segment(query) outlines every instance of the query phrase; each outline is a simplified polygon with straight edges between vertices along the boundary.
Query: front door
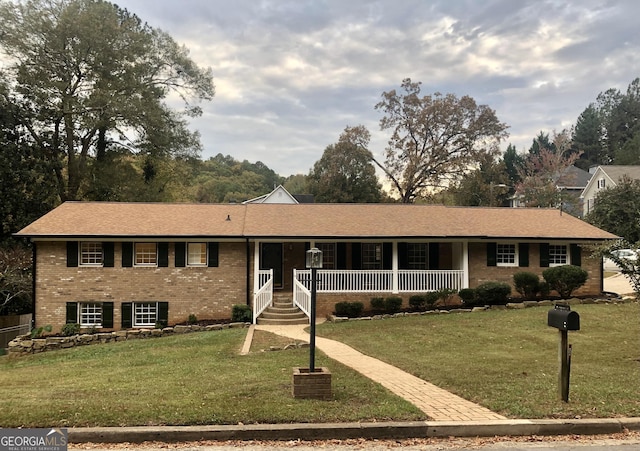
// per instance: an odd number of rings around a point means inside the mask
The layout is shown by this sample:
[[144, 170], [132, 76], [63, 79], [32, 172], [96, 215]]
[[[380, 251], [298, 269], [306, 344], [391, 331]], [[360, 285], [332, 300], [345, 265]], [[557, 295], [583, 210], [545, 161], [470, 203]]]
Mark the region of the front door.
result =
[[275, 288], [283, 288], [283, 243], [261, 243], [260, 269], [273, 269], [273, 283]]

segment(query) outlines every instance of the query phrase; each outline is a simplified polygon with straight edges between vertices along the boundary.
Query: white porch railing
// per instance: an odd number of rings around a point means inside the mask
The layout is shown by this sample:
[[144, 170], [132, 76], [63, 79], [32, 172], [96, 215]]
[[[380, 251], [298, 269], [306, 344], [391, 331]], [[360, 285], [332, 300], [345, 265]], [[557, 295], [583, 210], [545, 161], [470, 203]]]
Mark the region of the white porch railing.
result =
[[[317, 292], [329, 293], [356, 292], [394, 292], [394, 270], [318, 270]], [[413, 292], [436, 291], [443, 289], [453, 289], [458, 290], [463, 289], [464, 271], [460, 270], [397, 270], [397, 292]], [[299, 282], [308, 291], [311, 287], [311, 270], [296, 270], [294, 274], [294, 280]]]
[[[293, 299], [294, 305], [300, 308], [304, 312], [306, 316], [310, 318], [311, 314], [311, 300], [310, 281], [307, 288], [298, 278], [299, 271], [294, 268], [294, 278]], [[310, 280], [310, 271], [308, 271], [309, 275]]]
[[273, 299], [273, 269], [266, 270], [259, 270], [258, 275], [258, 286], [260, 287], [254, 295], [253, 306], [253, 324], [256, 324], [258, 316], [268, 307], [272, 305]]

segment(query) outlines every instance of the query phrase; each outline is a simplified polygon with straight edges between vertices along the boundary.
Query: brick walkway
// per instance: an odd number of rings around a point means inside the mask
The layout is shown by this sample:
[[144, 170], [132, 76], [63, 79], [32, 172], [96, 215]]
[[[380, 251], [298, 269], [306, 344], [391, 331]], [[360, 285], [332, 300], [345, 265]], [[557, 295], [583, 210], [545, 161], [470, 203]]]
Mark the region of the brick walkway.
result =
[[[461, 421], [500, 420], [506, 418], [478, 405], [466, 400], [436, 386], [377, 359], [367, 356], [344, 344], [336, 341], [316, 336], [316, 348], [322, 351], [329, 357], [345, 365], [350, 367], [415, 405], [431, 419], [437, 421]], [[301, 341], [309, 342], [309, 334], [303, 330], [308, 325], [292, 326], [274, 326], [258, 325], [254, 328]]]

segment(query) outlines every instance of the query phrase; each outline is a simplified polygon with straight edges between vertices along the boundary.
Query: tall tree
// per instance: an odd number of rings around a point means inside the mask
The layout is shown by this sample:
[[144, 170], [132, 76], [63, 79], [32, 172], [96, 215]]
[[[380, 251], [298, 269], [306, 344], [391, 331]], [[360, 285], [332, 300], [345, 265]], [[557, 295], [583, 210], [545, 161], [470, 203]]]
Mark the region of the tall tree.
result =
[[459, 182], [452, 190], [453, 197], [455, 205], [466, 206], [503, 206], [507, 203], [511, 187], [506, 169], [505, 162], [501, 160], [497, 160], [492, 156], [487, 154], [483, 156], [478, 168], [473, 170], [463, 178]]
[[[32, 143], [41, 151], [52, 166], [58, 195], [61, 201], [81, 198], [90, 182], [88, 175], [91, 156], [100, 159], [113, 149], [125, 147], [133, 151], [153, 156], [197, 154], [200, 147], [197, 133], [190, 132], [187, 127], [187, 117], [201, 114], [197, 101], [212, 99], [214, 91], [210, 70], [202, 70], [189, 58], [187, 49], [178, 45], [168, 34], [142, 23], [138, 17], [104, 0], [30, 0], [22, 2], [0, 2], [0, 20], [3, 24], [0, 46], [9, 62], [1, 76], [10, 88], [4, 95], [6, 101], [16, 106]], [[166, 102], [170, 93], [184, 101], [185, 107], [181, 112], [170, 108]]]
[[[338, 143], [327, 146], [321, 158], [314, 165], [307, 178], [307, 189], [314, 197], [317, 202], [354, 203], [375, 203], [381, 200], [381, 187], [375, 172], [375, 168], [371, 162], [372, 157], [370, 152], [356, 142], [352, 141], [353, 136], [348, 129], [340, 136]], [[364, 137], [368, 140], [368, 136]]]
[[507, 136], [507, 126], [498, 120], [494, 111], [486, 105], [477, 105], [474, 99], [468, 96], [459, 98], [452, 94], [437, 94], [421, 96], [420, 83], [407, 78], [401, 84], [402, 91], [391, 90], [382, 94], [382, 99], [376, 106], [384, 115], [380, 122], [381, 129], [391, 131], [384, 163], [372, 159], [385, 173], [403, 203], [411, 203], [418, 197], [428, 195], [430, 191], [440, 189], [464, 175], [471, 165], [477, 162], [482, 154], [497, 154], [500, 141]]
[[608, 164], [609, 160], [606, 150], [603, 145], [603, 124], [601, 116], [598, 111], [596, 105], [590, 104], [580, 115], [577, 120], [572, 136], [572, 151], [581, 153], [580, 158], [575, 162], [576, 166], [587, 171], [591, 166], [598, 165]]
[[520, 172], [523, 167], [525, 163], [525, 159], [522, 155], [518, 153], [515, 146], [511, 144], [509, 144], [503, 156], [503, 160], [508, 178], [508, 185], [514, 187], [521, 181], [520, 176]]

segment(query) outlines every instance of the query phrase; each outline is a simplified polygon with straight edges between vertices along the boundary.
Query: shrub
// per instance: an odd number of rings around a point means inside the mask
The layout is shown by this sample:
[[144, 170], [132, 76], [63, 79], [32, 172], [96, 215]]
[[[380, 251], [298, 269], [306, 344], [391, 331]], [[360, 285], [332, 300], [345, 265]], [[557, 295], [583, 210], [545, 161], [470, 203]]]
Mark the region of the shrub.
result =
[[52, 326], [50, 325], [46, 325], [36, 328], [32, 329], [30, 334], [32, 339], [33, 338], [40, 338], [45, 332], [49, 334], [52, 330]]
[[189, 325], [190, 324], [196, 324], [198, 322], [197, 318], [195, 314], [190, 314], [187, 321]]
[[566, 298], [570, 297], [572, 292], [586, 283], [589, 274], [583, 269], [577, 266], [571, 265], [564, 265], [562, 266], [552, 267], [543, 271], [543, 277], [548, 283], [550, 289], [554, 290], [559, 294], [561, 298]]
[[370, 300], [372, 310], [378, 312], [380, 312], [384, 310], [384, 298], [380, 297], [375, 297]]
[[459, 290], [458, 295], [461, 299], [463, 303], [470, 306], [475, 305], [476, 296], [476, 292], [474, 289], [470, 288], [464, 288], [464, 289]]
[[505, 305], [511, 292], [511, 286], [505, 283], [490, 281], [481, 284], [475, 289], [477, 302], [481, 304], [490, 305]]
[[361, 302], [340, 302], [335, 304], [335, 312], [336, 316], [354, 318], [360, 316], [364, 308], [364, 304]]
[[81, 328], [79, 323], [69, 323], [62, 326], [61, 331], [61, 335], [64, 336], [70, 336], [77, 335], [80, 331]]
[[237, 304], [232, 306], [232, 319], [231, 317], [232, 322], [252, 322], [252, 311], [251, 307], [245, 304]]
[[523, 298], [528, 299], [535, 298], [540, 291], [540, 283], [539, 276], [533, 273], [529, 272], [518, 272], [513, 275], [514, 284], [514, 288]]
[[431, 308], [435, 305], [439, 298], [440, 297], [439, 292], [428, 292], [425, 297], [427, 306]]
[[442, 304], [446, 306], [447, 305], [449, 304], [449, 301], [454, 294], [456, 294], [456, 290], [447, 288], [446, 288], [438, 290], [434, 294], [438, 297], [435, 299], [442, 301]]
[[409, 304], [412, 309], [420, 311], [425, 309], [427, 304], [426, 299], [426, 295], [418, 294], [420, 295], [412, 295], [409, 299]]
[[384, 299], [384, 312], [391, 314], [396, 313], [400, 311], [402, 304], [402, 298], [397, 296], [391, 296]]

